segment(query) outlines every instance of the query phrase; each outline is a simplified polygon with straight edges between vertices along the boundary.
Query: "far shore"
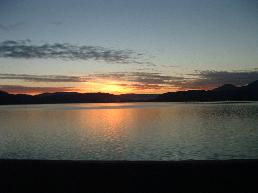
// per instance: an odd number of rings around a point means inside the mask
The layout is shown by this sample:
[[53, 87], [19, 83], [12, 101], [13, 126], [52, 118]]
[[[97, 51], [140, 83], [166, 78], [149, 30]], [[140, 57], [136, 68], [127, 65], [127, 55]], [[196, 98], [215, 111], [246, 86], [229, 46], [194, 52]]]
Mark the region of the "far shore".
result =
[[257, 103], [258, 101], [179, 101], [181, 102], [175, 101], [166, 101], [168, 102], [162, 101], [125, 101], [121, 102], [83, 102], [65, 103], [32, 103], [20, 104], [22, 103], [16, 104], [0, 104], [0, 108], [2, 106], [16, 106], [39, 105], [62, 105], [85, 104], [109, 104], [113, 103], [117, 104], [130, 103], [175, 103], [192, 104], [236, 104], [253, 103]]

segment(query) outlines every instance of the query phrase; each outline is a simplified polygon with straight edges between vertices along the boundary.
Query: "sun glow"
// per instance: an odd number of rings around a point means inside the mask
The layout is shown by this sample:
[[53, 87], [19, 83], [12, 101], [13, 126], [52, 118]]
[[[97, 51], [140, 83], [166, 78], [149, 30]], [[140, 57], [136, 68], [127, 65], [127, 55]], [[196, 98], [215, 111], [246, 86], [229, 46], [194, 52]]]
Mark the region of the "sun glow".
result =
[[135, 82], [121, 81], [116, 80], [98, 79], [93, 80], [95, 81], [89, 82], [85, 82], [78, 86], [78, 92], [83, 93], [96, 93], [98, 92], [107, 93], [120, 95], [118, 94], [128, 94], [132, 93], [137, 94], [158, 94], [168, 92], [172, 92], [177, 91], [177, 89], [172, 87], [171, 87], [149, 88], [144, 85], [138, 84], [140, 85], [139, 87], [135, 86], [139, 83]]
[[122, 87], [121, 82], [113, 81], [109, 81], [105, 83], [101, 89], [104, 93], [105, 92], [116, 94], [119, 94], [128, 93], [132, 91], [132, 89], [127, 87], [128, 86], [123, 86]]
[[124, 93], [128, 92], [129, 89], [122, 86], [117, 85], [113, 84], [109, 84], [105, 85], [102, 89], [104, 93], [105, 92], [117, 94]]
[[129, 93], [133, 91], [133, 89], [129, 87], [125, 86], [120, 82], [111, 80], [97, 80], [94, 82], [88, 82], [84, 83], [84, 84], [80, 90], [80, 92], [101, 92], [115, 94], [120, 94]]

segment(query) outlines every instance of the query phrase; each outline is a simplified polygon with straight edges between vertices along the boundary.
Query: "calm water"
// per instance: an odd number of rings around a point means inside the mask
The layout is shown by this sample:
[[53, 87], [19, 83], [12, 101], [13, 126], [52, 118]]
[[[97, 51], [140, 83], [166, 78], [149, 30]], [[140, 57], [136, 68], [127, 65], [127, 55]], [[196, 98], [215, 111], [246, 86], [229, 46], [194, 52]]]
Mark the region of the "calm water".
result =
[[75, 160], [79, 159], [110, 160], [166, 160], [205, 159], [248, 159], [258, 158], [258, 103], [235, 103], [231, 104], [215, 103], [113, 103], [109, 104], [74, 104], [40, 105], [0, 106], [0, 158], [37, 159], [70, 159]]

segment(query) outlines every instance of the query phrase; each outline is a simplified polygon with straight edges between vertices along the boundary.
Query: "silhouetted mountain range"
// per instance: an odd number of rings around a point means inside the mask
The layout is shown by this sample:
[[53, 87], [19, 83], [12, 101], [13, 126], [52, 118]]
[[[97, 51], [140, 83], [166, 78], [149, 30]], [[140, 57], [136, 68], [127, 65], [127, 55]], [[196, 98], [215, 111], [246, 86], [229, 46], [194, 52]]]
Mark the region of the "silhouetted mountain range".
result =
[[67, 92], [45, 93], [33, 96], [24, 94], [10, 94], [4, 91], [0, 91], [0, 105], [11, 104], [44, 104], [67, 103], [87, 103], [122, 102], [149, 102], [153, 101], [158, 102], [173, 102], [196, 101], [258, 101], [258, 80], [245, 86], [237, 87], [233, 85], [229, 84], [224, 85], [215, 89], [206, 91], [204, 90], [190, 90], [186, 91], [170, 92], [158, 95], [159, 94], [125, 94], [117, 95], [106, 93], [87, 93]]
[[258, 80], [256, 81], [251, 83], [245, 86], [237, 87], [233, 85], [229, 84], [226, 84], [220, 87], [216, 88], [212, 90], [204, 91], [206, 90], [191, 90], [187, 91], [171, 92], [162, 94], [158, 96], [155, 100], [156, 101], [161, 101], [166, 102], [172, 101], [176, 102], [187, 101], [257, 101], [258, 99]]

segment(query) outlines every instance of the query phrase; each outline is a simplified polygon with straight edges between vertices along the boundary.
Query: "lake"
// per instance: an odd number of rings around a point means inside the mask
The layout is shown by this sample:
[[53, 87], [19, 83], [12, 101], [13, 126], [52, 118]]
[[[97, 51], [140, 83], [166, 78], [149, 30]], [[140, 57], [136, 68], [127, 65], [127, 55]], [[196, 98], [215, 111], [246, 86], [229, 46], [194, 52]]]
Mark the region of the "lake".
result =
[[213, 103], [102, 103], [78, 104], [21, 105], [0, 106], [0, 159], [36, 159], [79, 160], [187, 160], [191, 159], [195, 160], [253, 159], [258, 159], [258, 103], [237, 103], [215, 102]]

